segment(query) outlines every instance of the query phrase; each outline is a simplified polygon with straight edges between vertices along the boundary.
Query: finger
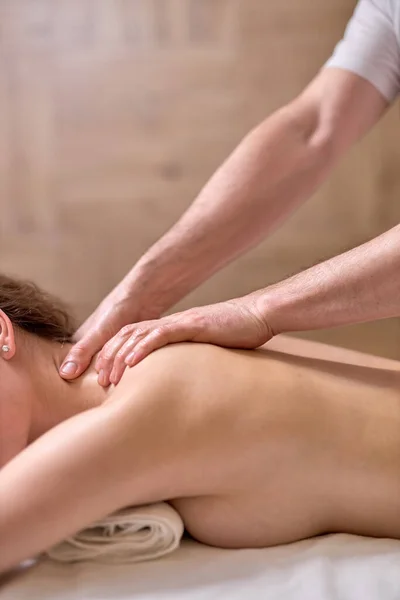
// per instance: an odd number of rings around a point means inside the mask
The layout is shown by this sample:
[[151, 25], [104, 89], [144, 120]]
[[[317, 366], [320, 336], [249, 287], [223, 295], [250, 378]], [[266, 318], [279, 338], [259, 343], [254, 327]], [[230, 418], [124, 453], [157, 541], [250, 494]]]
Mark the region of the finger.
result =
[[[122, 332], [122, 329], [121, 329], [113, 334], [107, 336], [102, 347], [101, 348], [96, 359], [94, 367], [98, 373], [103, 367], [107, 365], [108, 361], [112, 358], [112, 352], [114, 348], [117, 341], [120, 340], [123, 344], [125, 340], [129, 336], [129, 332]], [[119, 347], [115, 350], [118, 351]]]
[[61, 365], [59, 372], [61, 377], [67, 380], [72, 380], [80, 376], [89, 366], [95, 353], [98, 351], [101, 346], [98, 339], [97, 335], [89, 335], [82, 339], [81, 341], [74, 345]]
[[119, 328], [115, 331], [109, 334], [108, 329], [106, 326], [107, 322], [104, 313], [99, 312], [99, 306], [79, 327], [73, 336], [75, 341], [78, 342], [82, 339], [90, 335], [96, 330], [96, 334], [98, 334], [100, 342], [100, 347], [102, 347], [107, 340], [118, 331]]
[[118, 354], [130, 338], [134, 339], [136, 335], [140, 335], [139, 331], [135, 331], [135, 325], [131, 325], [125, 327], [104, 346], [98, 361], [98, 368], [102, 373], [102, 377], [98, 380], [102, 379], [103, 381], [102, 385], [109, 385], [110, 381], [110, 376], [114, 366], [114, 363]]
[[101, 349], [97, 357], [95, 364], [95, 370], [98, 372], [105, 367], [110, 360], [113, 361], [114, 356], [121, 346], [128, 338], [130, 334], [125, 326], [124, 328], [120, 330], [113, 336], [111, 336]]
[[152, 352], [168, 344], [192, 340], [195, 333], [194, 329], [189, 324], [175, 323], [167, 323], [158, 327], [151, 332], [141, 341], [137, 344], [133, 352], [127, 356], [125, 363], [131, 367], [137, 364]]
[[91, 329], [92, 329], [94, 322], [94, 318], [92, 314], [91, 316], [86, 319], [75, 332], [73, 338], [74, 341], [78, 342], [86, 336], [87, 336]]
[[98, 380], [99, 384], [103, 386], [108, 386], [110, 383], [110, 375], [113, 367], [114, 359], [118, 352], [125, 342], [125, 338], [119, 334], [118, 334], [107, 343], [107, 349], [103, 349], [102, 352], [103, 356], [100, 360], [98, 370], [99, 375]]
[[115, 357], [113, 367], [109, 378], [111, 383], [115, 385], [119, 382], [127, 366], [125, 362], [126, 357], [131, 353], [138, 342], [138, 336], [130, 338], [120, 349], [117, 353]]
[[118, 347], [115, 347], [115, 341], [118, 339], [122, 339], [125, 344], [129, 338], [133, 339], [137, 336], [141, 337], [149, 332], [149, 324], [152, 322], [143, 322], [139, 324], [134, 324], [136, 323], [126, 325], [120, 329], [117, 333], [112, 336], [109, 336], [105, 342], [97, 358], [95, 365], [95, 369], [98, 373], [101, 369], [109, 367], [109, 362], [114, 363], [115, 356], [121, 347], [121, 343]]

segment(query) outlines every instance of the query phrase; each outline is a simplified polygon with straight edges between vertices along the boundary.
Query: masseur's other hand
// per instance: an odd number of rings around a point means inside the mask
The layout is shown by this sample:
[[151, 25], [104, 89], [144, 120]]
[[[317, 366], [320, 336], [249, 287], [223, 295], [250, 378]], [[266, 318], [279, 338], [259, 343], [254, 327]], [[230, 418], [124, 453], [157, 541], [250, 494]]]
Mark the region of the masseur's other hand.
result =
[[103, 348], [104, 344], [109, 340], [126, 324], [136, 320], [143, 319], [143, 314], [136, 305], [134, 298], [122, 282], [103, 300], [94, 312], [83, 324], [75, 334], [76, 343], [66, 357], [60, 370], [60, 375], [65, 379], [71, 380], [77, 378], [87, 369], [96, 353]]
[[156, 320], [151, 320], [124, 326], [104, 347], [98, 356], [95, 367], [99, 375], [99, 384], [106, 386], [110, 383], [117, 384], [121, 378], [127, 366], [132, 367], [142, 360], [153, 351], [168, 344], [187, 341], [209, 343], [221, 346], [235, 348], [255, 348], [267, 342], [273, 335], [270, 328], [257, 310], [256, 303], [252, 296], [245, 297], [203, 307], [195, 308]]

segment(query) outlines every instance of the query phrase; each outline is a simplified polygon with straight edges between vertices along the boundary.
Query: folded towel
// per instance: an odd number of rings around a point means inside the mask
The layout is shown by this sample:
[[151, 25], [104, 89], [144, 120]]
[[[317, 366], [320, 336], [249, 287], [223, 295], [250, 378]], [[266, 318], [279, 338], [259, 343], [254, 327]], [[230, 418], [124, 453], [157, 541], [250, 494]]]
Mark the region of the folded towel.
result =
[[55, 546], [46, 552], [47, 557], [60, 562], [68, 562], [93, 561], [107, 563], [132, 563], [155, 559], [163, 556], [173, 551], [179, 546], [184, 530], [183, 522], [179, 515], [168, 503], [159, 503], [151, 505], [125, 509], [115, 513], [95, 523]]

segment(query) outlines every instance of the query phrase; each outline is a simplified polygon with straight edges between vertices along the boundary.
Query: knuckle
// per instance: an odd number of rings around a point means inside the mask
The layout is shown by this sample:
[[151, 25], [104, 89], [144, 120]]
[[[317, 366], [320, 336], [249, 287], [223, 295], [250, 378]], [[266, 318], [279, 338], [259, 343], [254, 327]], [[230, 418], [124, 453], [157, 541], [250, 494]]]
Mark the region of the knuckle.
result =
[[86, 344], [78, 342], [79, 343], [76, 343], [71, 351], [71, 355], [78, 359], [84, 359], [90, 354], [90, 350]]
[[168, 323], [163, 323], [165, 324], [161, 324], [152, 331], [151, 338], [154, 339], [158, 339], [168, 337], [172, 329], [173, 329], [177, 326], [176, 325]]
[[125, 347], [124, 347], [120, 349], [115, 356], [114, 360], [115, 362], [119, 362], [124, 359], [127, 351]]
[[104, 349], [102, 355], [102, 359], [107, 362], [108, 362], [113, 359], [114, 351], [112, 347], [110, 347]]
[[124, 326], [123, 326], [120, 331], [119, 334], [125, 336], [129, 335], [134, 331], [135, 325], [133, 324], [129, 324]]
[[118, 339], [119, 339], [119, 335], [117, 334], [109, 339], [104, 345], [102, 351], [104, 353], [111, 349], [115, 344]]
[[201, 329], [205, 327], [207, 320], [207, 319], [204, 313], [195, 311], [195, 312], [191, 313], [189, 320], [190, 324], [196, 327], [197, 328]]
[[130, 337], [136, 338], [137, 337], [146, 334], [151, 328], [152, 323], [148, 321], [143, 321], [145, 322], [140, 322], [129, 326], [129, 333]]

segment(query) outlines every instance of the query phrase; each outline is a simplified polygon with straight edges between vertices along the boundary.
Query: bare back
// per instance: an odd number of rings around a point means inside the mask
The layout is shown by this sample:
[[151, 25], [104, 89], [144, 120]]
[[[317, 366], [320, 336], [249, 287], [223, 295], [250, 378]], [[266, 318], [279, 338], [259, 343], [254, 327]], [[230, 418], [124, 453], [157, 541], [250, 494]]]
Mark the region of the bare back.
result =
[[[189, 531], [198, 539], [207, 543], [225, 546], [263, 546], [291, 541], [329, 531], [347, 531], [369, 535], [400, 536], [399, 510], [400, 506], [400, 441], [399, 362], [290, 338], [278, 338], [265, 349], [250, 351], [229, 350], [202, 344], [181, 344], [158, 351], [147, 364], [147, 369], [173, 368], [188, 398], [182, 422], [175, 425], [175, 436], [182, 436], [183, 451], [177, 459], [169, 499], [182, 515]], [[140, 374], [134, 370], [127, 373], [121, 386], [131, 386]]]
[[0, 572], [47, 548], [103, 516], [125, 506], [170, 501], [180, 513], [189, 532], [200, 541], [224, 547], [255, 547], [283, 543], [331, 531], [400, 538], [400, 418], [399, 363], [289, 338], [278, 338], [259, 351], [228, 350], [203, 344], [179, 344], [156, 351], [125, 375], [103, 406], [84, 411], [49, 430], [0, 470], [0, 536], [9, 553], [0, 556]]

